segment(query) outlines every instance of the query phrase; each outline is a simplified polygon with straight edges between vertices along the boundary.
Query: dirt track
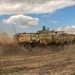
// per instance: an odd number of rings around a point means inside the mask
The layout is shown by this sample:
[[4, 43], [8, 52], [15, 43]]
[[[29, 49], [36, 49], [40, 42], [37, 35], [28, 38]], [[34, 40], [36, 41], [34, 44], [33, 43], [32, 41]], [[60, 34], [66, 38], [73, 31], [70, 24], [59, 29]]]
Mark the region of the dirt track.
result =
[[[42, 54], [38, 52], [39, 50], [37, 52], [33, 51], [37, 48], [34, 48], [32, 52], [28, 53], [32, 55], [29, 56], [25, 55], [21, 56], [23, 55], [11, 56], [0, 56], [0, 75], [7, 75], [5, 74], [10, 75], [75, 75], [74, 73], [75, 71], [75, 52], [74, 48], [75, 50], [75, 45], [73, 45], [71, 46], [65, 47], [65, 49], [61, 51], [54, 51], [52, 54], [51, 50], [48, 54], [48, 49], [46, 53], [46, 48], [42, 49], [44, 48], [41, 48], [44, 52], [45, 50], [44, 54]], [[36, 55], [35, 53], [37, 53], [37, 57]], [[37, 49], [39, 49], [38, 47]], [[12, 48], [11, 50], [13, 50]]]

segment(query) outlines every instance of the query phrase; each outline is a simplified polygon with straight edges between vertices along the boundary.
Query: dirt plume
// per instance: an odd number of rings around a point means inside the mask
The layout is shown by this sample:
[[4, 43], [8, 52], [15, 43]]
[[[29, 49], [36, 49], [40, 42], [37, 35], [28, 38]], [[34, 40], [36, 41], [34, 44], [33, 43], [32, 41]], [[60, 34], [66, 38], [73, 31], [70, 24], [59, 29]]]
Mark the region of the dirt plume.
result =
[[11, 44], [12, 44], [13, 41], [12, 40], [8, 35], [7, 33], [1, 33], [0, 36], [0, 55], [1, 55], [7, 50], [9, 50], [9, 47], [7, 47]]
[[5, 56], [12, 55], [10, 56], [19, 55], [24, 55], [25, 54], [26, 55], [25, 51], [23, 51], [21, 46], [18, 44], [14, 43], [12, 38], [10, 37], [9, 36], [7, 33], [1, 33], [0, 36], [0, 56]]
[[4, 44], [8, 44], [12, 43], [12, 39], [9, 37], [7, 33], [1, 33], [0, 36], [0, 43]]

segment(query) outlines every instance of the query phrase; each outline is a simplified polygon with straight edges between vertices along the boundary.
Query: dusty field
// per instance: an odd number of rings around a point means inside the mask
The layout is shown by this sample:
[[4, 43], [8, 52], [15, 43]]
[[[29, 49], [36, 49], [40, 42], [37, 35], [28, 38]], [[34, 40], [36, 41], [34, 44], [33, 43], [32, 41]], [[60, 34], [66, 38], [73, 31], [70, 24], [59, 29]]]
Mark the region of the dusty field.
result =
[[74, 48], [75, 50], [75, 45], [64, 46], [64, 48], [60, 46], [61, 47], [57, 47], [59, 48], [53, 46], [51, 47], [45, 47], [37, 48], [37, 47], [32, 49], [31, 51], [23, 51], [20, 47], [12, 45], [2, 45], [1, 43], [0, 48], [0, 54], [1, 52], [0, 61], [0, 75], [75, 75], [75, 52]]

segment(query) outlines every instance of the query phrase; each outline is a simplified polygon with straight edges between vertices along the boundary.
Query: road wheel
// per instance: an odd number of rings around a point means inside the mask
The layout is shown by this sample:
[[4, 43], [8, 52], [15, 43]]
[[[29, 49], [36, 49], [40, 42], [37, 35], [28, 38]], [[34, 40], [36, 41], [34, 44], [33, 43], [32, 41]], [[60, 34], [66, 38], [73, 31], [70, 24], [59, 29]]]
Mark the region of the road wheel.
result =
[[31, 50], [31, 44], [29, 43], [24, 43], [23, 42], [22, 47], [24, 51], [29, 50]]

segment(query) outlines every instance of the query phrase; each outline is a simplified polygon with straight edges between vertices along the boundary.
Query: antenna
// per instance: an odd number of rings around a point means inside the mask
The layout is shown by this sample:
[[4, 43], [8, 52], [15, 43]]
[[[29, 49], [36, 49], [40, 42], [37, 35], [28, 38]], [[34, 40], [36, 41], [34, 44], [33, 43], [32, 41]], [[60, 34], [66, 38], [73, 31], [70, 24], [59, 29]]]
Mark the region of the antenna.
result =
[[[0, 0], [0, 4], [7, 15], [9, 17], [10, 17], [8, 12], [6, 10], [2, 4], [2, 1], [1, 3], [2, 0]], [[16, 34], [17, 34], [17, 32], [13, 23], [11, 19], [10, 20], [10, 21]]]

